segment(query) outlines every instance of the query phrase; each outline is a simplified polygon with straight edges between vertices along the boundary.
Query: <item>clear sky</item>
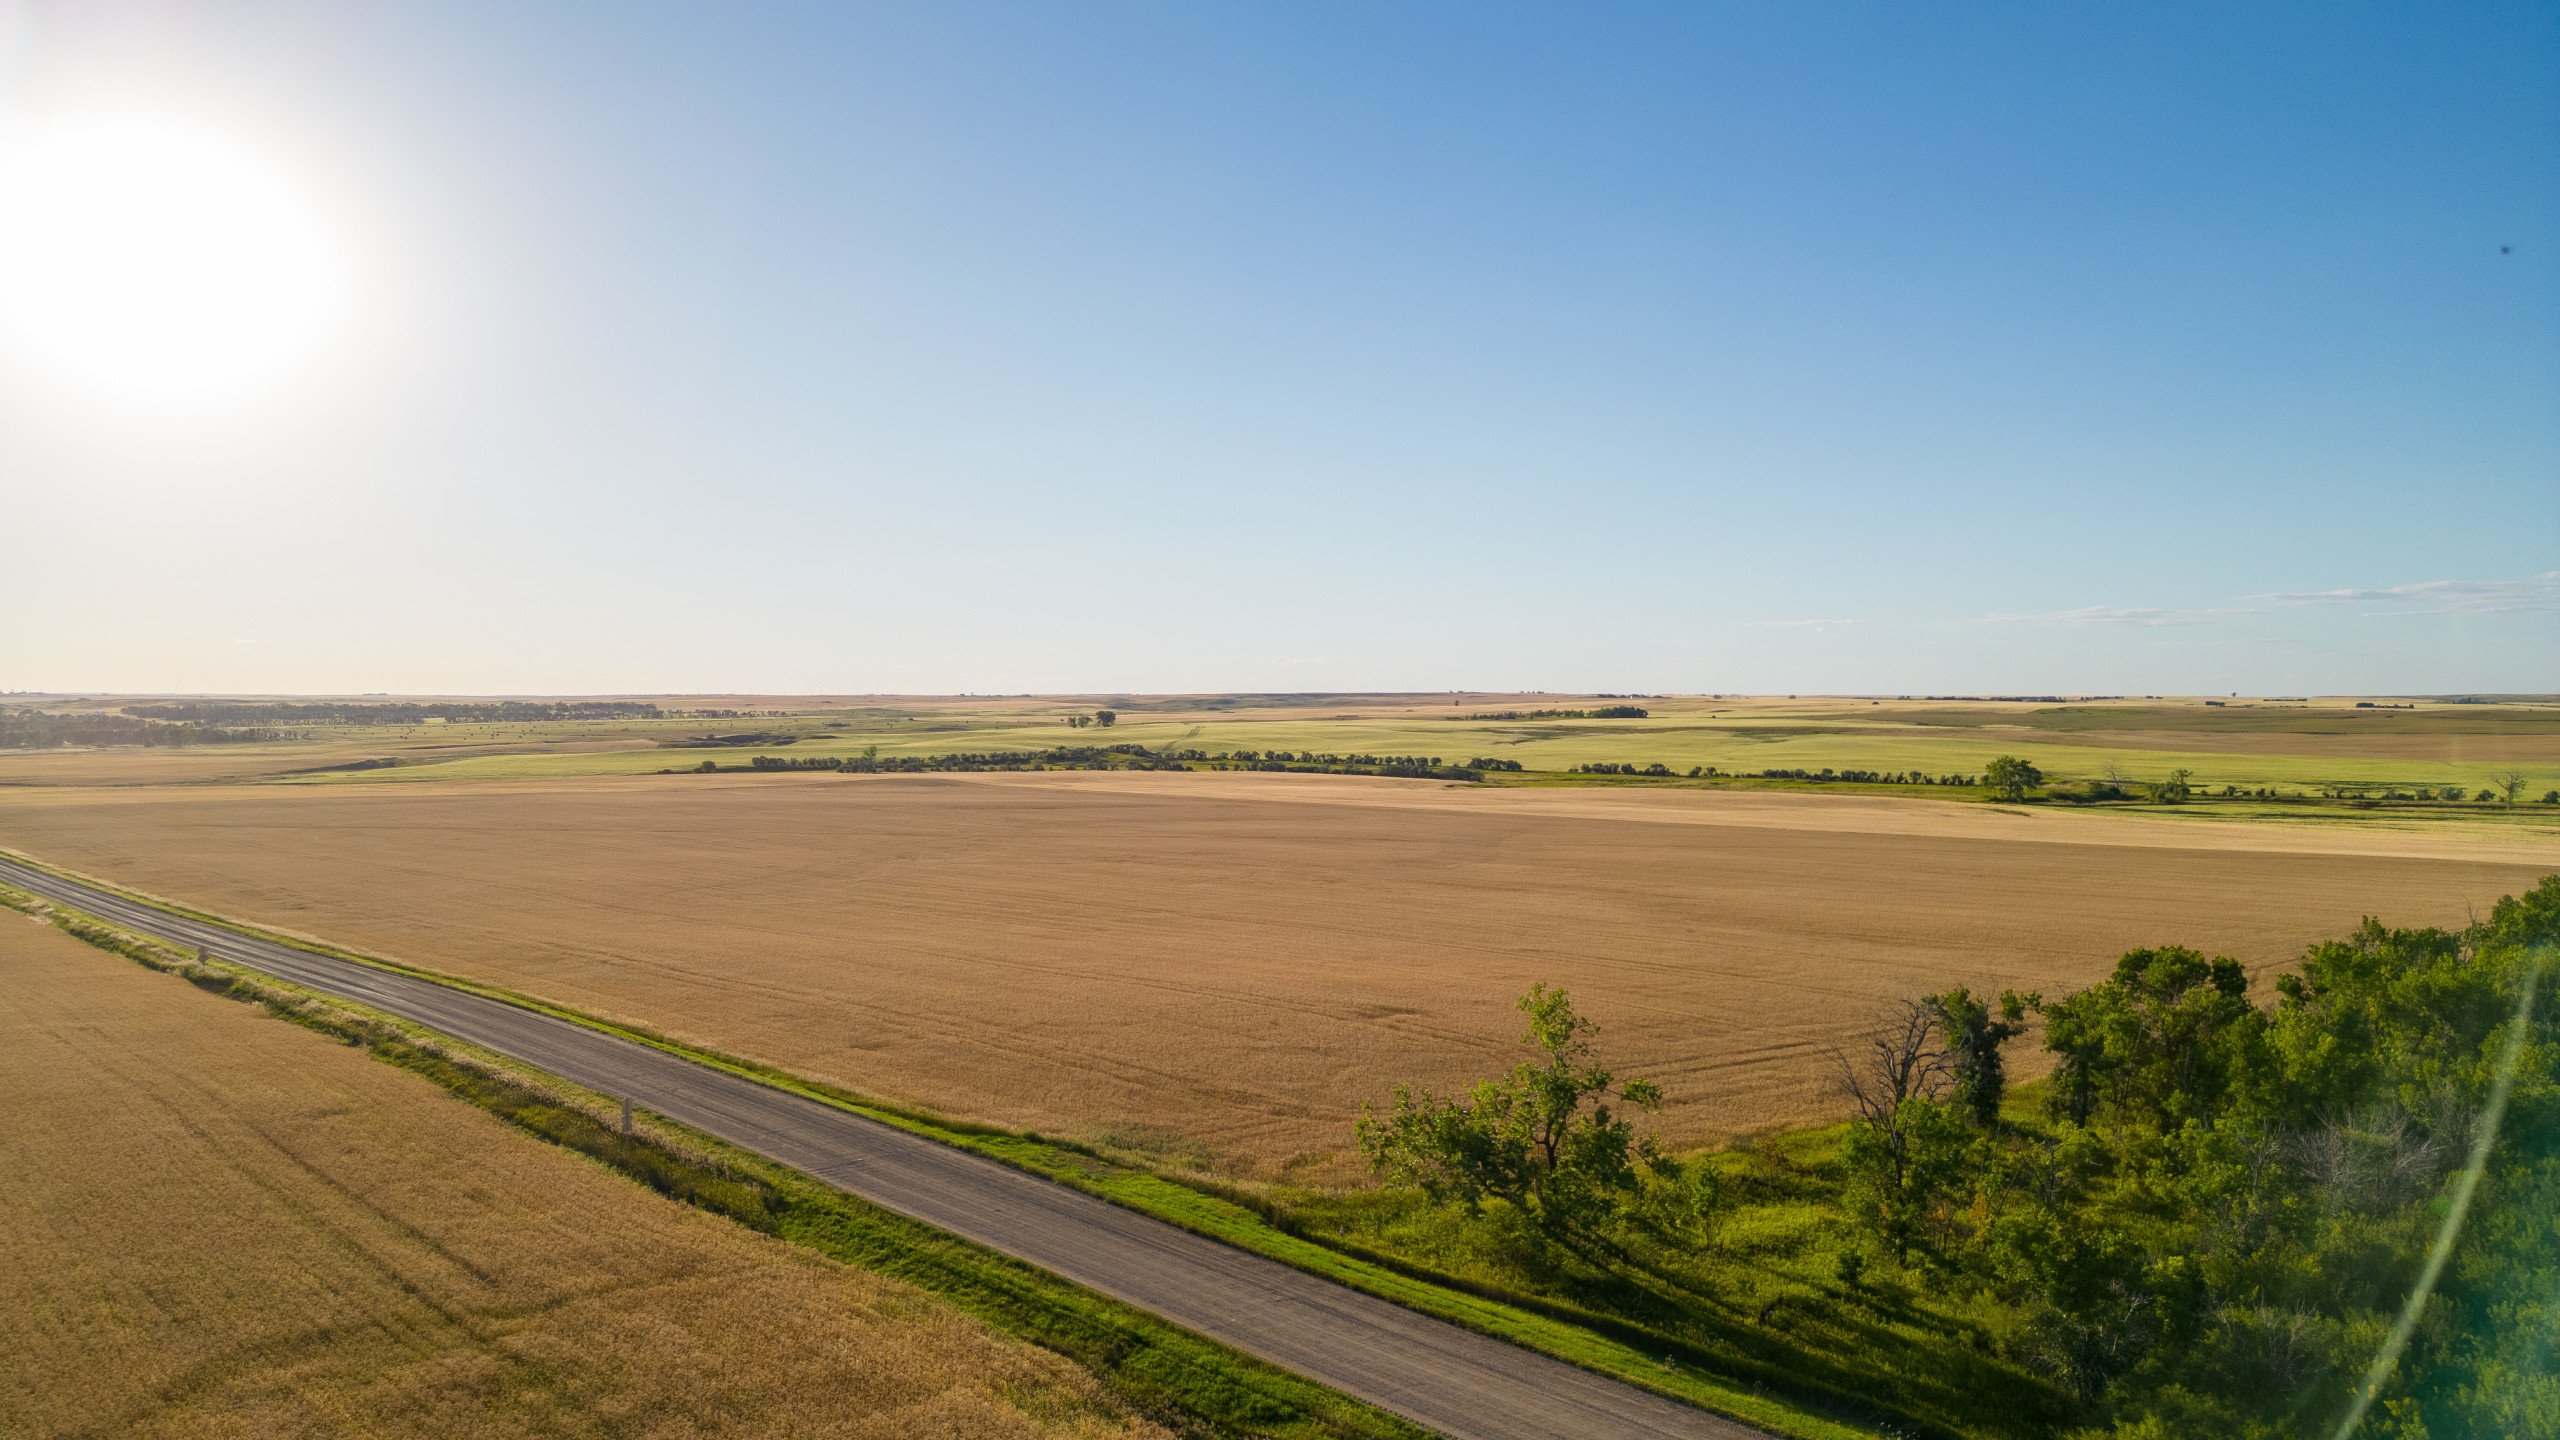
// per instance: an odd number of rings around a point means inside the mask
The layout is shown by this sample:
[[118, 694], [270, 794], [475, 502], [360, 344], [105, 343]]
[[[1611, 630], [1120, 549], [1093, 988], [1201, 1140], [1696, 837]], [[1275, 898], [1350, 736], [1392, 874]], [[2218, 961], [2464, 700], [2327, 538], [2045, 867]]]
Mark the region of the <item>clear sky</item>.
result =
[[0, 689], [567, 692], [1562, 688], [1658, 691], [2351, 692], [2560, 689], [2560, 7], [2539, 5], [1271, 4], [0, 4]]

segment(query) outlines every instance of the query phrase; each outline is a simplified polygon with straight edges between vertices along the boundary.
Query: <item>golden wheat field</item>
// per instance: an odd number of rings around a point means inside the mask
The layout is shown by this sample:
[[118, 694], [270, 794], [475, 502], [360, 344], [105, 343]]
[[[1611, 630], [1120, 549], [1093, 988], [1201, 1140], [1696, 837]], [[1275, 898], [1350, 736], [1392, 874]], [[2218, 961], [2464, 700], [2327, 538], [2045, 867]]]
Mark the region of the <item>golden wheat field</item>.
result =
[[2544, 841], [2065, 814], [1847, 797], [1467, 789], [1335, 777], [1126, 774], [914, 777], [730, 776], [417, 787], [219, 787], [0, 793], [0, 845], [218, 911], [532, 992], [942, 1112], [1145, 1148], [1244, 1175], [1342, 1176], [1356, 1107], [1405, 1079], [1443, 1086], [1513, 1063], [1514, 997], [1535, 981], [1563, 983], [1601, 1024], [1606, 1057], [1668, 1088], [1663, 1130], [1683, 1144], [1832, 1113], [1828, 1053], [1890, 997], [1962, 983], [2062, 990], [2098, 979], [2126, 947], [2178, 941], [2273, 966], [2372, 913], [2398, 924], [2448, 923], [2560, 866]]
[[685, 1208], [582, 1159], [519, 1134], [408, 1073], [0, 910], [0, 1212], [0, 1434], [18, 1436], [663, 1435], [1021, 1436], [1161, 1434], [1120, 1414], [1083, 1373], [1050, 1354], [999, 1338], [942, 1302]]

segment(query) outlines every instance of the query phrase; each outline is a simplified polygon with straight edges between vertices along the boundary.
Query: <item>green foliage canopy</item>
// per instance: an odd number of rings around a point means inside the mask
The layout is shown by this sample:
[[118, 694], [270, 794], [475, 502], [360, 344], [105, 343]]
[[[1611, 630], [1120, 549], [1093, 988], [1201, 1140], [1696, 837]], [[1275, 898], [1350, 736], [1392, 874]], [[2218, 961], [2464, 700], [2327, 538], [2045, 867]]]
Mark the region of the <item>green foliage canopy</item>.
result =
[[1505, 1202], [1550, 1235], [1590, 1235], [1611, 1219], [1640, 1188], [1644, 1167], [1658, 1158], [1655, 1146], [1611, 1100], [1638, 1111], [1658, 1108], [1661, 1091], [1649, 1081], [1633, 1078], [1621, 1084], [1591, 1057], [1592, 1022], [1574, 1012], [1567, 992], [1539, 984], [1517, 1002], [1529, 1022], [1523, 1040], [1538, 1052], [1502, 1078], [1480, 1082], [1462, 1099], [1446, 1099], [1402, 1085], [1395, 1089], [1392, 1110], [1382, 1116], [1365, 1104], [1357, 1128], [1359, 1147], [1375, 1173], [1389, 1182], [1416, 1186], [1435, 1202], [1457, 1204], [1478, 1215], [1490, 1198]]
[[2003, 755], [1990, 760], [1984, 771], [1984, 780], [1995, 799], [2012, 802], [2024, 801], [2030, 791], [2042, 785], [2045, 778], [2040, 769], [2031, 762], [2017, 756]]

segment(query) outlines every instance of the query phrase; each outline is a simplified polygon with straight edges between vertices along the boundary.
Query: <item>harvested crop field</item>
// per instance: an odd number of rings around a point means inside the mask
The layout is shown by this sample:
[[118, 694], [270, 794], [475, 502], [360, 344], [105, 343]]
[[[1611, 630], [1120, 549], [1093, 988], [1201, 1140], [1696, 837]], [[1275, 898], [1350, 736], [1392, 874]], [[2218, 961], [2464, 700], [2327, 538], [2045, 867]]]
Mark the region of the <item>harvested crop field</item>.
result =
[[534, 784], [15, 792], [0, 795], [0, 845], [208, 908], [532, 992], [952, 1114], [1147, 1147], [1249, 1175], [1341, 1176], [1355, 1108], [1405, 1079], [1443, 1086], [1512, 1062], [1513, 997], [1537, 980], [1565, 983], [1602, 1026], [1606, 1057], [1666, 1084], [1665, 1131], [1682, 1143], [1830, 1113], [1827, 1051], [1891, 996], [1960, 983], [2065, 989], [2100, 978], [2125, 947], [2179, 941], [2271, 966], [2372, 912], [2395, 924], [2445, 923], [2560, 866], [2549, 841], [2173, 821], [1821, 796], [1462, 789], [1325, 776], [1065, 775], [678, 777]]
[[418, 1077], [0, 910], [0, 1207], [12, 1218], [0, 1237], [0, 1435], [588, 1435], [1114, 1435], [1162, 1433], [1117, 1414], [1089, 1378], [1053, 1355], [996, 1337], [943, 1303], [683, 1207], [584, 1160], [515, 1132]]

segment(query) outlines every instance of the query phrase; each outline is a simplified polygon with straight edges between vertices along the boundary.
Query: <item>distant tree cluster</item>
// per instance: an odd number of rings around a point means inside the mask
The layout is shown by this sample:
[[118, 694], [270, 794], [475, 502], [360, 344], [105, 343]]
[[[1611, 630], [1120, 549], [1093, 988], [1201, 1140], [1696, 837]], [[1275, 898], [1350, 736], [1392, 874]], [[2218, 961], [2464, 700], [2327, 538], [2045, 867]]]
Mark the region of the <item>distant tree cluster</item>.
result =
[[1077, 714], [1066, 717], [1066, 724], [1072, 728], [1084, 728], [1091, 727], [1108, 728], [1114, 725], [1118, 717], [1115, 710], [1103, 709], [1087, 714]]
[[1518, 772], [1523, 770], [1523, 764], [1517, 760], [1498, 758], [1473, 758], [1465, 762], [1464, 768], [1481, 771], [1495, 771]]
[[251, 725], [415, 725], [435, 718], [452, 723], [531, 723], [582, 720], [657, 718], [665, 714], [656, 704], [629, 701], [505, 702], [281, 702], [187, 701], [142, 703], [123, 707], [124, 714], [154, 720]]
[[826, 771], [852, 773], [903, 773], [1087, 769], [1181, 770], [1189, 768], [1178, 759], [1135, 745], [1065, 746], [1025, 752], [962, 752], [932, 755], [880, 756], [873, 750], [859, 756], [789, 756], [755, 755], [746, 767], [721, 767], [708, 760], [696, 769], [706, 772], [724, 768], [744, 768], [760, 771]]
[[1547, 709], [1524, 711], [1483, 712], [1455, 718], [1471, 721], [1509, 721], [1563, 719], [1648, 719], [1649, 711], [1642, 707], [1631, 705], [1611, 705], [1588, 709]]
[[271, 742], [284, 738], [281, 732], [268, 728], [215, 726], [189, 721], [165, 721], [90, 712], [62, 714], [27, 708], [0, 707], [0, 749], [101, 746], [183, 747], [192, 745]]
[[1441, 757], [1381, 755], [1363, 753], [1341, 754], [1276, 750], [1207, 753], [1196, 751], [1174, 752], [1214, 769], [1362, 774], [1469, 781], [1482, 779], [1480, 767], [1448, 765]]
[[1659, 763], [1642, 764], [1631, 762], [1592, 762], [1572, 766], [1568, 772], [1578, 774], [1668, 777], [1674, 774], [1669, 766]]
[[[1857, 769], [1839, 770], [1826, 767], [1818, 770], [1772, 768], [1754, 772], [1758, 778], [1795, 780], [1799, 781], [1904, 785], [1974, 786], [1980, 783], [1979, 777], [1957, 774], [1932, 776], [1916, 771], [1881, 772]], [[1705, 772], [1709, 777], [1718, 773], [1714, 767], [1706, 767]]]
[[[1456, 766], [1434, 757], [1249, 750], [1211, 752], [1197, 749], [1152, 750], [1138, 743], [1106, 746], [1063, 746], [1034, 751], [962, 752], [931, 755], [879, 756], [875, 747], [862, 756], [755, 756], [745, 765], [723, 765], [707, 759], [687, 772], [669, 770], [658, 773], [716, 773], [726, 770], [897, 773], [1087, 769], [1179, 770], [1200, 769], [1346, 774], [1472, 782], [1483, 779], [1484, 765]], [[1519, 769], [1517, 762], [1503, 762], [1510, 769]]]

